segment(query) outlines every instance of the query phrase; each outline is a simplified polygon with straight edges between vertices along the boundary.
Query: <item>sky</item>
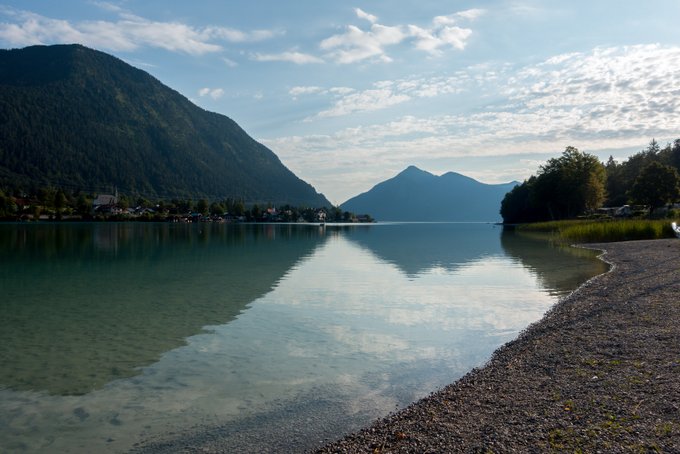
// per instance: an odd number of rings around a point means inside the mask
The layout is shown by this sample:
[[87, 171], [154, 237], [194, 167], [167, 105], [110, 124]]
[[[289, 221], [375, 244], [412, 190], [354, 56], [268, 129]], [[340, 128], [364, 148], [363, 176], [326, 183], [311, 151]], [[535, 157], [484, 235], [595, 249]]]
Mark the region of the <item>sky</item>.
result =
[[487, 1], [403, 0], [196, 0], [189, 2], [158, 0], [97, 1], [93, 0], [28, 0], [0, 2], [0, 48], [18, 48], [38, 44], [79, 43], [111, 54], [147, 72], [203, 108], [232, 118], [250, 135], [270, 148], [289, 169], [337, 205], [413, 165], [437, 175], [454, 171], [487, 183], [522, 181], [538, 171], [539, 166], [571, 145], [606, 160], [610, 156], [621, 162], [656, 139], [662, 146], [680, 136], [680, 0], [623, 1], [619, 0], [491, 0]]

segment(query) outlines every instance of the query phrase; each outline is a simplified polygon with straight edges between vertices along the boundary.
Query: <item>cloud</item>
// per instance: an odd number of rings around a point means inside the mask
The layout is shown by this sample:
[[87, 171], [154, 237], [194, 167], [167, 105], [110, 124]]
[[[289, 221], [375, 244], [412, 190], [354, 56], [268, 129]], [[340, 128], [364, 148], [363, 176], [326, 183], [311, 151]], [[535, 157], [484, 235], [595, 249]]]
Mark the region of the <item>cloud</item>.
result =
[[468, 20], [472, 21], [477, 19], [486, 13], [486, 10], [482, 9], [471, 9], [463, 11], [454, 14], [458, 17]]
[[207, 88], [201, 88], [198, 92], [199, 96], [202, 97], [208, 96], [215, 100], [216, 100], [224, 96], [225, 92], [224, 89], [220, 88], [209, 88], [205, 87]]
[[317, 115], [319, 118], [336, 117], [361, 112], [371, 111], [383, 109], [409, 100], [410, 96], [403, 94], [395, 94], [392, 90], [384, 89], [375, 89], [365, 90], [361, 92], [348, 94], [335, 103], [333, 107], [327, 110], [321, 112]]
[[275, 31], [258, 30], [247, 32], [224, 27], [206, 27], [200, 28], [177, 22], [164, 22], [154, 21], [137, 16], [108, 3], [99, 2], [97, 6], [118, 14], [118, 21], [85, 21], [74, 23], [64, 20], [50, 18], [30, 12], [5, 7], [0, 10], [0, 14], [11, 20], [0, 24], [0, 40], [14, 46], [62, 43], [78, 43], [97, 48], [118, 51], [131, 51], [144, 47], [162, 48], [169, 51], [197, 55], [221, 51], [223, 46], [219, 42], [241, 43], [265, 40], [277, 35]]
[[103, 10], [116, 13], [124, 13], [125, 11], [123, 8], [117, 5], [113, 4], [109, 2], [99, 1], [90, 1], [89, 3], [98, 7]]
[[355, 89], [348, 87], [333, 87], [329, 89], [330, 94], [331, 93], [341, 95], [345, 95], [351, 93], [355, 91]]
[[289, 89], [289, 94], [294, 97], [302, 95], [318, 93], [325, 91], [323, 88], [316, 86], [297, 86]]
[[468, 41], [472, 34], [472, 30], [468, 28], [464, 28], [457, 25], [460, 20], [473, 21], [485, 14], [485, 10], [479, 9], [471, 9], [446, 16], [438, 16], [433, 19], [431, 27], [426, 29], [413, 25], [408, 26], [410, 34], [415, 40], [416, 48], [434, 55], [441, 55], [442, 49], [448, 46], [460, 50], [465, 49]]
[[299, 96], [306, 95], [329, 95], [339, 97], [347, 95], [356, 91], [357, 90], [347, 87], [332, 87], [327, 89], [322, 87], [316, 86], [297, 86], [289, 89], [289, 94], [295, 101]]
[[397, 44], [404, 40], [408, 36], [404, 32], [401, 27], [390, 27], [377, 24], [372, 24], [370, 31], [364, 31], [357, 27], [352, 25], [348, 26], [346, 32], [342, 34], [329, 37], [321, 42], [320, 48], [328, 52], [327, 56], [331, 59], [339, 63], [346, 64], [352, 63], [374, 57], [384, 62], [388, 62], [392, 60], [387, 55], [384, 48], [387, 46]]
[[237, 67], [238, 65], [238, 63], [228, 58], [224, 57], [222, 57], [222, 60], [228, 67], [233, 68]]
[[355, 8], [355, 12], [358, 18], [367, 20], [372, 23], [378, 22], [377, 21], [377, 17], [371, 14], [365, 12], [359, 8]]
[[364, 90], [358, 90], [348, 87], [334, 87], [327, 89], [320, 87], [295, 87], [288, 92], [294, 99], [301, 95], [308, 95], [331, 96], [333, 101], [330, 107], [306, 119], [307, 122], [320, 118], [338, 117], [363, 112], [380, 110], [418, 98], [433, 98], [439, 96], [463, 92], [466, 86], [472, 85], [476, 82], [465, 72], [448, 77], [435, 77], [424, 79], [407, 79], [391, 81], [387, 80], [375, 82], [372, 87]]
[[675, 73], [680, 61], [680, 48], [655, 45], [641, 45], [609, 48], [597, 48], [589, 53], [572, 53], [554, 56], [540, 63], [517, 68], [502, 64], [496, 67], [485, 65], [474, 67], [446, 76], [378, 81], [370, 89], [345, 91], [316, 90], [313, 94], [334, 96], [331, 107], [320, 112], [315, 118], [333, 117], [388, 107], [411, 100], [474, 92], [479, 96], [487, 95], [498, 100], [493, 104], [486, 106], [483, 112], [474, 112], [461, 119], [461, 124], [493, 122], [502, 125], [519, 118], [519, 124], [512, 124], [506, 133], [513, 134], [525, 130], [527, 135], [550, 126], [552, 136], [562, 135], [581, 136], [648, 129], [651, 133], [655, 130], [673, 131], [674, 113], [680, 111], [680, 80]]
[[538, 113], [553, 113], [552, 123], [572, 121], [570, 134], [581, 136], [627, 134], [644, 131], [648, 134], [661, 131], [674, 131], [674, 114], [680, 110], [680, 83], [676, 69], [680, 62], [680, 48], [654, 45], [595, 48], [591, 53], [573, 53], [553, 57], [540, 64], [521, 69], [503, 91], [511, 102], [520, 103], [527, 110]]
[[[334, 94], [328, 89], [319, 90], [307, 96], [330, 96], [331, 106], [310, 119], [320, 122], [326, 118], [391, 107], [396, 117], [382, 122], [370, 123], [365, 116], [347, 121], [356, 123], [330, 134], [271, 138], [265, 142], [298, 174], [329, 193], [351, 196], [415, 162], [451, 162], [456, 159], [512, 156], [559, 154], [568, 144], [590, 152], [605, 151], [619, 157], [617, 150], [641, 149], [654, 137], [662, 141], [677, 138], [677, 114], [680, 110], [680, 78], [676, 75], [680, 62], [680, 46], [638, 45], [594, 49], [590, 51], [553, 56], [535, 64], [516, 66], [501, 63], [476, 66], [445, 76], [382, 81], [365, 90], [355, 90], [346, 94]], [[412, 107], [401, 108], [405, 103], [425, 99], [446, 106], [438, 115], [418, 116], [406, 113]], [[474, 94], [480, 102], [455, 112], [457, 96]], [[524, 173], [502, 174], [509, 179], [524, 179], [536, 170], [536, 163], [527, 161]], [[315, 168], [315, 174], [304, 174], [307, 168]]]
[[256, 42], [270, 39], [282, 33], [268, 30], [257, 30], [246, 32], [235, 29], [223, 27], [207, 27], [200, 33], [207, 38], [212, 38], [221, 39], [233, 43]]
[[450, 46], [459, 50], [464, 50], [468, 40], [472, 33], [472, 30], [455, 26], [446, 26], [434, 30], [430, 29], [424, 29], [411, 25], [409, 27], [410, 35], [415, 38], [415, 45], [417, 49], [427, 52], [433, 55], [441, 55], [441, 47]]
[[252, 59], [261, 62], [272, 62], [276, 61], [289, 62], [301, 65], [306, 64], [323, 63], [323, 60], [310, 54], [301, 53], [296, 51], [290, 51], [276, 54], [268, 54], [256, 53], [252, 55]]
[[354, 8], [358, 18], [368, 20], [371, 24], [370, 30], [364, 30], [354, 25], [349, 25], [343, 33], [334, 35], [323, 40], [320, 44], [320, 48], [327, 53], [327, 58], [341, 64], [349, 64], [369, 59], [388, 63], [393, 60], [387, 53], [387, 48], [407, 42], [412, 42], [415, 48], [426, 52], [432, 55], [440, 55], [443, 49], [447, 47], [464, 50], [473, 30], [455, 25], [461, 20], [472, 21], [483, 15], [485, 11], [480, 9], [472, 9], [452, 14], [448, 16], [437, 16], [432, 21], [432, 25], [426, 28], [415, 25], [401, 25], [389, 26], [378, 24], [376, 16], [369, 14], [358, 8]]

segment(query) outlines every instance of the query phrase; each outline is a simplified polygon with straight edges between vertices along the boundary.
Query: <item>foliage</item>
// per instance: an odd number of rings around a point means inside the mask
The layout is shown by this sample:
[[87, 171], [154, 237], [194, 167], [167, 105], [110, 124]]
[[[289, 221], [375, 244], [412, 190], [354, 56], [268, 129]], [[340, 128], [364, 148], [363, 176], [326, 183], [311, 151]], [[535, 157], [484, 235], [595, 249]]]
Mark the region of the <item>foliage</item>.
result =
[[[656, 141], [652, 140], [647, 148], [633, 155], [621, 164], [610, 157], [605, 165], [599, 163], [595, 157], [578, 151], [572, 147], [568, 147], [561, 157], [552, 159], [533, 176], [507, 194], [501, 204], [501, 213], [505, 223], [523, 223], [574, 218], [589, 213], [602, 206], [617, 207], [628, 204], [640, 203], [650, 207], [650, 215], [656, 208], [668, 203], [677, 202], [680, 197], [680, 138], [662, 148]], [[668, 215], [674, 213], [670, 209]]]
[[505, 196], [501, 202], [501, 207], [500, 212], [505, 223], [534, 222], [540, 220], [542, 216], [535, 207], [534, 200], [536, 177], [532, 176], [521, 184], [516, 186], [509, 192]]
[[654, 140], [651, 141], [647, 148], [633, 155], [622, 163], [618, 163], [611, 156], [606, 164], [607, 179], [607, 195], [606, 206], [620, 206], [631, 202], [631, 192], [636, 180], [644, 168], [655, 162], [675, 169], [680, 172], [680, 139], [676, 139], [672, 144], [670, 143], [663, 148]]
[[208, 199], [200, 199], [197, 204], [196, 207], [196, 211], [204, 216], [209, 214], [209, 204], [207, 200]]
[[4, 219], [12, 217], [16, 215], [17, 211], [17, 207], [15, 199], [6, 195], [1, 189], [0, 191], [0, 219]]
[[569, 242], [607, 242], [666, 238], [672, 238], [674, 235], [669, 222], [665, 220], [658, 220], [629, 219], [625, 220], [572, 220], [547, 222], [522, 225], [519, 229], [524, 232], [533, 232], [540, 231], [557, 233], [557, 240]]
[[541, 167], [537, 176], [531, 178], [508, 193], [501, 203], [501, 214], [506, 223], [528, 222], [553, 219], [568, 219], [600, 206], [604, 199], [606, 179], [605, 168], [595, 156], [581, 152], [573, 147], [567, 147], [560, 157], [551, 159]]
[[652, 162], [644, 167], [636, 179], [630, 192], [632, 200], [638, 203], [650, 206], [650, 217], [654, 209], [676, 200], [680, 197], [680, 177], [677, 171], [672, 167], [655, 162]]
[[338, 207], [325, 207], [313, 208], [305, 206], [298, 207], [287, 204], [278, 208], [270, 204], [265, 208], [255, 203], [248, 210], [243, 200], [230, 198], [211, 201], [204, 198], [195, 202], [190, 199], [154, 200], [139, 198], [131, 205], [131, 198], [123, 195], [119, 196], [115, 209], [103, 212], [93, 210], [94, 195], [48, 188], [38, 188], [35, 194], [23, 194], [7, 192], [0, 189], [0, 220], [9, 221], [46, 219], [51, 220], [96, 220], [119, 221], [137, 220], [160, 221], [277, 222], [319, 222], [324, 212], [326, 222], [374, 222], [369, 215], [356, 215], [351, 212], [342, 210]]
[[37, 188], [53, 187], [71, 191], [112, 192], [114, 186], [134, 200], [140, 197], [151, 199], [194, 198], [239, 198], [251, 203], [267, 201], [315, 206], [331, 206], [327, 200], [283, 165], [273, 152], [250, 137], [233, 121], [225, 116], [205, 111], [143, 71], [133, 68], [115, 57], [77, 45], [34, 46], [16, 50], [0, 50], [0, 187], [34, 193]]

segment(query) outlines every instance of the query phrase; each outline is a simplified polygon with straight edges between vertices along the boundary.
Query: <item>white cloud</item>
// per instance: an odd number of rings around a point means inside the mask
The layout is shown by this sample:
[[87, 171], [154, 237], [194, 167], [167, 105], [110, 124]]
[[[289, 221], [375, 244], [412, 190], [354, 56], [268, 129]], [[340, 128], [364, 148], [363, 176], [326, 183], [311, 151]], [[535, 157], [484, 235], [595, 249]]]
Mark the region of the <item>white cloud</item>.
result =
[[322, 41], [320, 45], [322, 50], [329, 51], [328, 57], [339, 63], [346, 64], [352, 63], [374, 57], [384, 62], [388, 62], [392, 60], [387, 55], [384, 48], [387, 46], [397, 44], [404, 40], [407, 36], [400, 27], [390, 27], [377, 24], [372, 24], [370, 31], [364, 31], [355, 26], [350, 25], [344, 34], [332, 36]]
[[76, 23], [47, 17], [30, 12], [5, 7], [0, 9], [0, 13], [12, 21], [0, 23], [0, 40], [15, 46], [62, 43], [79, 43], [96, 48], [123, 51], [131, 51], [143, 47], [152, 47], [165, 49], [169, 51], [198, 55], [222, 50], [221, 41], [239, 43], [265, 40], [277, 34], [273, 31], [259, 30], [248, 32], [222, 27], [209, 27], [199, 28], [176, 22], [162, 22], [149, 20], [124, 11], [120, 8], [107, 3], [99, 3], [96, 5], [118, 14], [118, 21], [84, 21]]
[[664, 131], [668, 133], [678, 128], [673, 116], [680, 110], [680, 81], [676, 69], [680, 63], [680, 48], [655, 45], [596, 48], [591, 53], [575, 53], [554, 57], [541, 64], [520, 70], [506, 88], [505, 93], [512, 102], [519, 103], [526, 109], [538, 113], [551, 113], [552, 124], [572, 121], [570, 135], [584, 137], [596, 135], [626, 135], [639, 133], [652, 134]]
[[455, 26], [446, 26], [434, 30], [430, 29], [426, 30], [412, 25], [409, 25], [409, 33], [415, 38], [416, 48], [434, 55], [441, 55], [441, 48], [448, 45], [459, 50], [464, 50], [468, 40], [472, 33], [472, 30]]
[[348, 87], [333, 87], [329, 89], [330, 92], [335, 94], [344, 95], [351, 93], [355, 91], [355, 89]]
[[[336, 98], [340, 98], [356, 91], [357, 90], [347, 87], [337, 87], [325, 88], [318, 86], [295, 86], [289, 90], [289, 94], [295, 101], [300, 96], [318, 95], [321, 96], [332, 96]], [[306, 120], [310, 121], [311, 119]]]
[[468, 10], [467, 10], [456, 13], [456, 17], [457, 16], [464, 19], [471, 20], [475, 20], [486, 13], [486, 10], [482, 9], [470, 9]]
[[222, 60], [228, 67], [233, 68], [237, 67], [238, 65], [238, 63], [228, 58], [224, 57], [222, 57]]
[[468, 41], [472, 34], [472, 30], [468, 28], [464, 28], [457, 25], [461, 19], [469, 21], [473, 21], [485, 13], [485, 10], [477, 9], [472, 9], [445, 16], [438, 16], [433, 19], [431, 27], [426, 29], [413, 25], [408, 26], [410, 34], [414, 39], [417, 48], [433, 55], [441, 55], [442, 49], [448, 46], [460, 50], [465, 49]]
[[359, 8], [355, 8], [355, 12], [358, 18], [367, 20], [368, 21], [372, 23], [376, 23], [378, 18], [374, 15], [365, 12]]
[[294, 97], [300, 96], [301, 95], [319, 93], [325, 91], [323, 88], [316, 86], [297, 86], [289, 89], [289, 94]]
[[207, 88], [201, 88], [198, 92], [199, 96], [202, 97], [208, 96], [215, 100], [219, 99], [224, 96], [225, 92], [224, 89], [220, 88], [209, 88], [205, 87]]
[[102, 9], [103, 10], [116, 13], [123, 13], [124, 9], [117, 5], [113, 4], [109, 2], [99, 1], [90, 1], [90, 3]]
[[348, 94], [337, 101], [333, 107], [318, 114], [318, 118], [341, 116], [359, 112], [373, 111], [383, 109], [409, 100], [410, 96], [403, 94], [395, 94], [392, 90], [384, 89], [375, 89], [365, 90], [361, 92]]
[[[554, 153], [559, 154], [568, 144], [593, 153], [604, 150], [618, 157], [617, 150], [643, 148], [653, 136], [662, 141], [677, 137], [677, 114], [680, 110], [680, 78], [676, 70], [680, 65], [680, 47], [642, 45], [623, 47], [598, 48], [588, 52], [554, 56], [540, 63], [522, 67], [512, 67], [505, 64], [477, 66], [449, 76], [382, 81], [367, 89], [336, 96], [331, 107], [316, 115], [315, 120], [393, 106], [398, 117], [385, 122], [369, 124], [363, 116], [353, 126], [325, 135], [282, 137], [265, 141], [294, 171], [325, 192], [350, 196], [365, 190], [377, 182], [417, 161], [450, 162], [454, 159]], [[422, 116], [407, 114], [398, 105], [417, 98], [432, 97], [453, 106], [459, 93], [489, 94], [493, 102], [478, 105], [456, 113]], [[505, 171], [501, 176], [523, 179], [535, 172], [538, 160], [516, 164], [516, 173]], [[487, 179], [501, 180], [479, 171], [475, 175], [485, 175]], [[307, 168], [315, 169], [315, 175], [304, 174]], [[332, 93], [321, 91], [316, 95]]]
[[278, 61], [295, 63], [299, 65], [306, 64], [323, 63], [323, 60], [310, 54], [301, 53], [296, 51], [290, 51], [276, 54], [268, 54], [256, 53], [252, 55], [252, 59], [261, 62], [269, 62]]
[[316, 118], [336, 117], [363, 112], [384, 109], [417, 98], [429, 98], [463, 92], [464, 88], [474, 82], [467, 74], [463, 73], [447, 77], [434, 77], [426, 79], [386, 80], [375, 82], [371, 88], [364, 90], [357, 90], [347, 87], [334, 87], [326, 90], [320, 87], [295, 87], [288, 92], [293, 97], [303, 94], [329, 95], [333, 96], [333, 102], [330, 108], [324, 110], [305, 120], [310, 121]]
[[342, 34], [337, 34], [323, 40], [320, 44], [320, 48], [327, 52], [327, 58], [341, 64], [348, 64], [370, 59], [383, 62], [391, 62], [392, 58], [387, 53], [387, 47], [412, 41], [416, 49], [427, 52], [432, 55], [440, 55], [443, 48], [450, 47], [460, 50], [464, 50], [472, 33], [471, 29], [456, 25], [459, 20], [473, 21], [486, 11], [479, 9], [472, 9], [445, 16], [438, 16], [433, 19], [431, 27], [425, 28], [415, 25], [405, 25], [385, 26], [377, 23], [377, 17], [369, 14], [356, 7], [355, 12], [359, 18], [368, 20], [372, 24], [369, 31], [350, 24]]
[[215, 38], [222, 39], [229, 42], [236, 43], [261, 41], [270, 39], [282, 33], [268, 30], [256, 30], [248, 32], [230, 28], [222, 27], [206, 27], [201, 33], [207, 38]]

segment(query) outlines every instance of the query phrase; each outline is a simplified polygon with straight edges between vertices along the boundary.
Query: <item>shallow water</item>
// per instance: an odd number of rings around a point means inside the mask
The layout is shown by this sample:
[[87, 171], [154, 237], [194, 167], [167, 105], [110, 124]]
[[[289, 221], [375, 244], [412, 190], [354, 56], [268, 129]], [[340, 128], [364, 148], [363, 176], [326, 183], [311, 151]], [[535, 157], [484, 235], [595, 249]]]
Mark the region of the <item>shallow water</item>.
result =
[[0, 287], [3, 295], [0, 312], [0, 452], [123, 452], [135, 448], [172, 446], [178, 437], [200, 446], [218, 434], [230, 448], [241, 451], [294, 450], [307, 449], [354, 429], [428, 394], [487, 361], [491, 353], [544, 313], [560, 297], [607, 267], [589, 251], [551, 247], [548, 242], [514, 235], [489, 224], [390, 224], [353, 226], [113, 224], [0, 225]]

